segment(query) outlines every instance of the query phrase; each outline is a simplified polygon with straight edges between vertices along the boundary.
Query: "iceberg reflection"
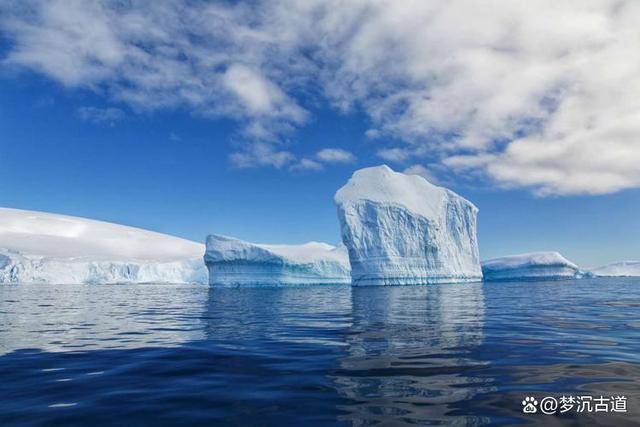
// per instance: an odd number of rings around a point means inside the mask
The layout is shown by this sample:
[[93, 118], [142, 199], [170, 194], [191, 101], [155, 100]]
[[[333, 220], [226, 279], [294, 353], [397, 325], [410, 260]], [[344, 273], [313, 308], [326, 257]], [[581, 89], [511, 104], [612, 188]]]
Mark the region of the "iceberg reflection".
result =
[[[348, 348], [333, 379], [340, 394], [355, 403], [341, 408], [348, 413], [343, 417], [355, 424], [388, 420], [391, 415], [396, 422], [452, 421], [448, 414], [456, 404], [465, 401], [482, 391], [488, 391], [487, 379], [468, 373], [484, 364], [472, 358], [473, 351], [482, 344], [485, 313], [483, 289], [481, 284], [460, 284], [455, 285], [352, 288], [353, 323], [347, 340]], [[464, 418], [463, 423], [480, 421]]]
[[237, 345], [249, 347], [256, 344], [256, 340], [287, 344], [303, 343], [312, 344], [344, 346], [344, 336], [351, 324], [351, 287], [342, 285], [301, 286], [290, 285], [282, 287], [271, 286], [259, 287], [210, 287], [204, 318], [206, 322], [205, 334], [208, 340], [233, 342]]

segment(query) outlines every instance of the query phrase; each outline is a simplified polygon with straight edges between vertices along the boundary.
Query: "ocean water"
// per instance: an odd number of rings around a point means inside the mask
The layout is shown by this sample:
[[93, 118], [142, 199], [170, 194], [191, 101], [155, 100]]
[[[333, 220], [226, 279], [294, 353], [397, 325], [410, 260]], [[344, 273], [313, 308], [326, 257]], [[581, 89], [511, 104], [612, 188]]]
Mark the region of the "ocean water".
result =
[[[0, 426], [77, 426], [346, 425], [510, 425], [519, 424], [560, 425], [640, 425], [640, 279], [588, 279], [575, 281], [352, 288], [348, 286], [221, 288], [203, 286], [129, 285], [97, 286], [0, 286]], [[561, 415], [523, 414], [522, 399], [561, 395], [620, 396], [626, 398], [627, 412], [567, 412]]]

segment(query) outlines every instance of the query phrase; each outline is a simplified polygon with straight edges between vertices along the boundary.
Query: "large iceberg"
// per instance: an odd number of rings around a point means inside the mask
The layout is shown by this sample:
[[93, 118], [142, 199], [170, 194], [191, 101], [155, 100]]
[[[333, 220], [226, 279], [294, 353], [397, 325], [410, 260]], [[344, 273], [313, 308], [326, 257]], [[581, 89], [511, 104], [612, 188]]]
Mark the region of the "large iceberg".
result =
[[349, 263], [346, 250], [343, 246], [335, 247], [326, 243], [312, 242], [300, 245], [282, 245], [256, 244], [229, 237], [218, 235], [208, 235], [206, 242], [206, 251], [204, 259], [209, 271], [209, 283], [227, 285], [266, 285], [289, 284], [344, 284], [350, 282]]
[[550, 251], [546, 252], [534, 252], [496, 258], [482, 262], [482, 268], [485, 281], [531, 280], [554, 280], [580, 278], [586, 275], [577, 265], [565, 258], [557, 252]]
[[352, 270], [351, 274], [354, 285], [380, 284], [384, 285], [403, 284], [421, 284], [480, 281], [483, 277], [479, 261], [476, 227], [478, 209], [473, 204], [449, 190], [432, 184], [421, 176], [398, 173], [384, 165], [357, 170], [346, 185], [339, 189], [333, 199], [337, 205], [343, 243], [347, 247]]
[[69, 216], [24, 210], [0, 208], [0, 283], [51, 283], [55, 284], [142, 283], [207, 283], [207, 273], [202, 257], [204, 245], [183, 239], [149, 231], [105, 222]]
[[640, 261], [621, 261], [619, 262], [612, 263], [590, 270], [590, 271], [594, 276], [605, 277], [636, 277], [640, 276]]

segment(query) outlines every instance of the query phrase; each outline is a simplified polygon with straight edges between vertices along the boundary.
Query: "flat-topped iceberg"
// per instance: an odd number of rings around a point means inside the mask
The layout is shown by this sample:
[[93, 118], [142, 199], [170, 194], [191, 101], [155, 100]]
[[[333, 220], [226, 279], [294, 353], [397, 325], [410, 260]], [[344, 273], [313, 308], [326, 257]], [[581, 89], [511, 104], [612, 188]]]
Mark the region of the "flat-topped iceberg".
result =
[[557, 252], [551, 251], [546, 252], [534, 252], [508, 256], [487, 260], [482, 263], [482, 268], [485, 281], [522, 280], [554, 280], [578, 278], [585, 276], [584, 272], [580, 270], [578, 266], [565, 258]]
[[591, 270], [590, 271], [594, 276], [605, 277], [636, 277], [640, 276], [640, 261], [622, 261], [608, 264]]
[[207, 279], [206, 269], [201, 258], [167, 261], [136, 260], [124, 261], [90, 260], [84, 259], [45, 257], [8, 251], [1, 251], [0, 256], [0, 283], [75, 284], [158, 283], [170, 283], [174, 284], [189, 283], [207, 284]]
[[383, 165], [359, 170], [355, 172], [346, 185], [339, 189], [333, 199], [337, 205], [343, 243], [347, 247], [352, 270], [351, 274], [354, 285], [380, 284], [384, 285], [403, 284], [422, 284], [478, 281], [483, 278], [479, 260], [476, 227], [478, 209], [473, 204], [449, 190], [432, 184], [421, 176], [398, 173]]
[[207, 283], [207, 272], [201, 257], [204, 250], [204, 245], [183, 239], [150, 231], [104, 222], [70, 216], [23, 210], [0, 208], [0, 283], [50, 283], [54, 284], [149, 283]]
[[326, 243], [312, 242], [300, 245], [286, 245], [256, 244], [229, 237], [218, 235], [208, 235], [206, 242], [206, 250], [204, 259], [209, 272], [209, 283], [227, 285], [267, 285], [290, 284], [343, 284], [350, 283], [350, 269], [346, 249], [342, 246], [335, 247]]

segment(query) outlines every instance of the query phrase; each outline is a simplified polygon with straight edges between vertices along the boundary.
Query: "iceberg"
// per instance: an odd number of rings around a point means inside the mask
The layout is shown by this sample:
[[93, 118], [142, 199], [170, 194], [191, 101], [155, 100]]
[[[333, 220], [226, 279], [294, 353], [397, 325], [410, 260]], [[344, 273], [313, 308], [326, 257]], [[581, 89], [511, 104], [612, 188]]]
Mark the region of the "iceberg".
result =
[[0, 283], [100, 284], [117, 283], [207, 283], [207, 272], [202, 257], [205, 245], [172, 236], [131, 227], [77, 217], [16, 209], [0, 208]]
[[579, 269], [577, 265], [563, 257], [560, 253], [552, 251], [546, 252], [534, 252], [496, 258], [485, 261], [481, 264], [485, 281], [530, 280], [556, 280], [582, 278], [588, 274]]
[[431, 184], [421, 176], [395, 172], [385, 165], [357, 170], [345, 185], [336, 192], [334, 199], [337, 206], [343, 243], [347, 247], [351, 268], [352, 281], [354, 285], [382, 285], [447, 283], [480, 281], [482, 277], [476, 233], [477, 214], [478, 210], [473, 204], [448, 189]]
[[622, 261], [620, 262], [611, 263], [591, 270], [590, 271], [594, 276], [603, 277], [636, 277], [640, 276], [640, 261]]
[[312, 242], [300, 245], [282, 245], [256, 244], [229, 237], [218, 235], [208, 235], [206, 242], [205, 263], [209, 272], [209, 283], [213, 285], [267, 285], [290, 284], [350, 284], [350, 270], [346, 249], [342, 246], [335, 247], [326, 243]]
[[[207, 280], [206, 270], [201, 258], [161, 262], [140, 260], [136, 261], [106, 261], [66, 258], [56, 258], [35, 256], [31, 254], [27, 255], [16, 252], [5, 251], [0, 256], [0, 283], [81, 284], [150, 283], [197, 283], [206, 284]], [[6, 260], [2, 267], [2, 259]]]

